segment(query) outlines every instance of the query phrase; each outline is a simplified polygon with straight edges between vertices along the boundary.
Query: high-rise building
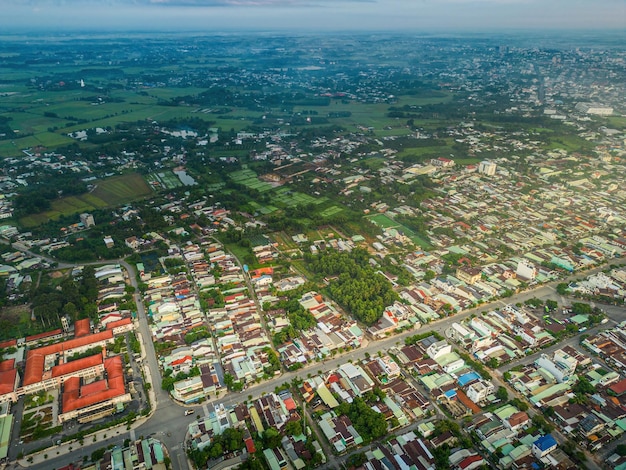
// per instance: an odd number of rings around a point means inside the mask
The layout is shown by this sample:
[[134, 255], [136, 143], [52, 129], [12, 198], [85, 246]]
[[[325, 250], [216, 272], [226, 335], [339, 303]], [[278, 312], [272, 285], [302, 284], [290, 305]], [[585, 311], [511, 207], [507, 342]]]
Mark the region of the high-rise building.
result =
[[484, 174], [488, 176], [492, 176], [495, 175], [496, 167], [496, 163], [495, 163], [491, 161], [481, 161], [478, 169], [479, 173]]
[[95, 223], [93, 215], [88, 213], [83, 213], [78, 217], [80, 217], [80, 221], [84, 224], [85, 228], [88, 228], [95, 225]]

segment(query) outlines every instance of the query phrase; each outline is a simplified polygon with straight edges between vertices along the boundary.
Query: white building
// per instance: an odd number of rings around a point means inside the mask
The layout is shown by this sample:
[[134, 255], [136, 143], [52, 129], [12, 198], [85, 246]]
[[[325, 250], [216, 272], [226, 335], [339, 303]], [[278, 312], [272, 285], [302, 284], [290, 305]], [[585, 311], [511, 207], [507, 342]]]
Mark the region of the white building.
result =
[[495, 175], [497, 165], [494, 162], [485, 160], [485, 161], [480, 162], [478, 169], [479, 173], [484, 174], [488, 176], [492, 176]]
[[568, 381], [575, 371], [578, 361], [573, 357], [569, 355], [560, 349], [555, 351], [552, 360], [547, 355], [543, 354], [535, 362], [536, 366], [543, 368], [552, 374], [557, 381], [557, 382], [562, 383]]
[[452, 346], [444, 340], [443, 341], [439, 341], [432, 344], [427, 348], [426, 352], [432, 359], [436, 360], [437, 358], [452, 352]]
[[473, 383], [467, 388], [466, 393], [469, 399], [476, 403], [480, 403], [486, 400], [488, 396], [494, 392], [494, 387], [492, 383], [481, 380], [477, 382]]
[[581, 102], [576, 105], [576, 110], [586, 114], [591, 114], [596, 115], [607, 116], [612, 115], [614, 110], [613, 108], [594, 103], [589, 103]]
[[522, 277], [526, 279], [533, 280], [537, 277], [537, 271], [536, 267], [529, 262], [525, 260], [519, 260], [516, 270], [516, 275]]
[[81, 222], [84, 224], [85, 228], [88, 228], [95, 225], [95, 223], [93, 215], [88, 213], [81, 213], [79, 217]]

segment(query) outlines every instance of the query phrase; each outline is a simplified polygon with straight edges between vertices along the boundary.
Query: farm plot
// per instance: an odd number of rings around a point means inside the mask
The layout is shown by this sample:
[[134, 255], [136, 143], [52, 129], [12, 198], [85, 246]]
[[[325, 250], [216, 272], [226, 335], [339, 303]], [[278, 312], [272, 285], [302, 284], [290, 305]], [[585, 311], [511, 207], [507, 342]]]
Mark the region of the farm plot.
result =
[[325, 217], [325, 218], [330, 217], [344, 210], [343, 209], [343, 208], [334, 205], [326, 209], [320, 213], [320, 216]]
[[148, 184], [155, 190], [162, 189], [173, 189], [182, 186], [182, 183], [178, 177], [173, 172], [169, 171], [163, 171], [165, 172], [150, 173], [147, 177]]
[[291, 191], [289, 188], [284, 187], [277, 190], [273, 196], [272, 201], [289, 207], [299, 205], [313, 204], [318, 205], [328, 201], [328, 198], [324, 197], [319, 198], [315, 198], [306, 194]]
[[248, 204], [252, 207], [258, 212], [263, 215], [265, 215], [269, 214], [278, 210], [278, 208], [274, 206], [270, 205], [261, 205], [254, 201], [253, 201]]
[[71, 196], [52, 201], [50, 210], [39, 214], [31, 214], [20, 219], [20, 224], [25, 227], [32, 227], [46, 222], [50, 220], [55, 220], [62, 216], [67, 216], [100, 208], [111, 207], [144, 197], [150, 194], [150, 189], [141, 175], [137, 174], [128, 174], [99, 181], [92, 192], [76, 196]]
[[244, 169], [239, 171], [234, 172], [229, 175], [234, 182], [256, 190], [262, 193], [273, 189], [272, 185], [263, 181], [259, 180], [255, 172], [248, 169]]

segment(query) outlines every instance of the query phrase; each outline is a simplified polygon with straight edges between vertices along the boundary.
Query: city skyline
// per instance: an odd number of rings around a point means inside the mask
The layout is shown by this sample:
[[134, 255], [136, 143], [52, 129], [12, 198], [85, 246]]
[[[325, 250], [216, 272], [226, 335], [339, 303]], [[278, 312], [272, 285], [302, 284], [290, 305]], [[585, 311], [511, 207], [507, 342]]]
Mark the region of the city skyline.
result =
[[5, 0], [0, 26], [5, 32], [22, 31], [138, 30], [187, 31], [359, 31], [502, 31], [513, 30], [626, 29], [626, 3], [622, 0], [603, 0], [592, 2], [577, 0], [386, 0], [130, 0], [83, 1], [73, 0], [20, 0], [10, 3]]

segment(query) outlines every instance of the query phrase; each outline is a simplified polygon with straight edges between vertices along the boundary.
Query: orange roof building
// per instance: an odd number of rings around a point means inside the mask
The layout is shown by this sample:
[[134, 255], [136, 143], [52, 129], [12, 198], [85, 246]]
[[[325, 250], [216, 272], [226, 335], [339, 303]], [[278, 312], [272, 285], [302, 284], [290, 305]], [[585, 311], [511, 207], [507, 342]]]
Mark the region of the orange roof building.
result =
[[123, 318], [119, 320], [110, 322], [106, 324], [106, 330], [112, 330], [115, 334], [119, 330], [127, 331], [132, 329], [132, 322], [131, 318]]
[[15, 368], [15, 359], [10, 359], [0, 362], [0, 372], [7, 371]]
[[458, 401], [459, 401], [465, 406], [474, 414], [480, 413], [481, 411], [480, 407], [470, 399], [469, 398], [461, 389], [457, 389], [459, 390], [456, 390], [457, 394]]
[[15, 339], [10, 339], [12, 340], [8, 340], [1, 342], [0, 343], [0, 349], [4, 349], [17, 346], [17, 340]]
[[89, 371], [95, 368], [104, 371], [104, 367], [100, 367], [103, 363], [103, 354], [96, 354], [91, 356], [90, 356], [62, 364], [52, 367], [51, 372], [53, 378], [59, 378], [63, 383], [63, 379], [69, 376], [80, 376], [93, 375]]
[[62, 411], [59, 415], [59, 421], [63, 422], [78, 417], [81, 421], [81, 417], [85, 420], [95, 417], [100, 417], [101, 413], [111, 411], [114, 404], [130, 401], [130, 394], [126, 392], [122, 360], [120, 356], [115, 356], [104, 361], [104, 366], [106, 373], [106, 378], [82, 386], [80, 377], [71, 377], [65, 383], [62, 399]]
[[17, 396], [15, 392], [17, 387], [19, 377], [15, 365], [15, 359], [10, 359], [0, 362], [0, 402], [10, 400], [16, 403], [17, 399]]
[[[104, 345], [113, 341], [113, 334], [112, 330], [107, 330], [102, 332], [81, 337], [35, 349], [29, 350], [27, 354], [23, 384], [26, 393], [32, 393], [47, 386], [41, 383], [46, 379], [53, 378], [50, 374], [44, 374], [46, 357], [55, 354], [68, 354], [100, 345]], [[56, 385], [50, 384], [51, 387]]]
[[83, 337], [89, 335], [91, 332], [89, 319], [82, 319], [76, 321], [74, 327], [74, 334], [75, 338]]
[[64, 332], [60, 329], [56, 329], [56, 330], [51, 331], [29, 336], [26, 337], [25, 340], [27, 344], [29, 343], [36, 342], [62, 334]]

